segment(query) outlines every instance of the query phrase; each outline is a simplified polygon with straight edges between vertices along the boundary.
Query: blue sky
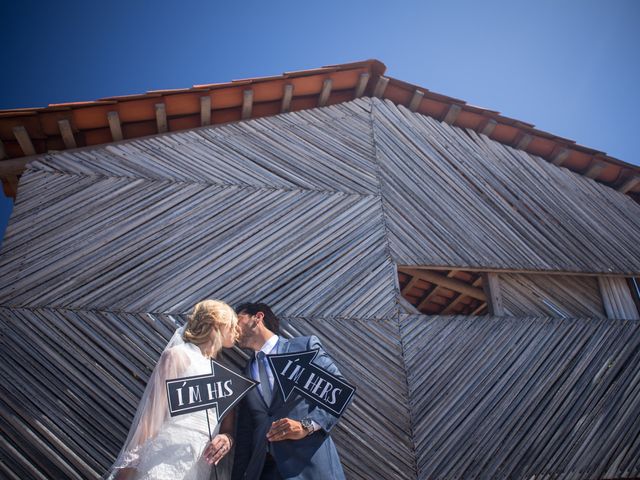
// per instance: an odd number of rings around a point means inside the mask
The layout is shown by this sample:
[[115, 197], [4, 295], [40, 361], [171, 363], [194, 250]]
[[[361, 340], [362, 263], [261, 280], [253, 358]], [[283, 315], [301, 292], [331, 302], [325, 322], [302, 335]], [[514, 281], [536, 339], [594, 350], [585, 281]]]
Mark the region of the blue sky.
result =
[[[233, 2], [201, 1], [63, 1], [49, 2], [25, 0], [18, 2], [0, 1], [0, 41], [3, 46], [0, 109], [37, 106], [143, 92], [151, 89], [184, 88], [194, 84], [221, 82], [372, 58], [385, 62], [389, 75], [535, 125], [539, 128], [602, 151], [627, 162], [640, 165], [640, 91], [640, 2], [631, 0], [441, 1], [255, 1]], [[0, 197], [0, 232], [4, 232], [12, 202]]]

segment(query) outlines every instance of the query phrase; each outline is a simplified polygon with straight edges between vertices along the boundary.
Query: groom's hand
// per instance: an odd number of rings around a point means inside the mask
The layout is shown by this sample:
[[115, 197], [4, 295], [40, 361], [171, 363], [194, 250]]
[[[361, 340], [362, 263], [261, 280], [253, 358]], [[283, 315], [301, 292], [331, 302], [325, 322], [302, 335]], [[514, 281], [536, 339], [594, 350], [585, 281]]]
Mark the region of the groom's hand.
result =
[[270, 430], [267, 433], [267, 437], [268, 441], [273, 442], [285, 440], [298, 440], [307, 436], [308, 432], [303, 428], [302, 424], [298, 421], [287, 418], [283, 418], [272, 423]]

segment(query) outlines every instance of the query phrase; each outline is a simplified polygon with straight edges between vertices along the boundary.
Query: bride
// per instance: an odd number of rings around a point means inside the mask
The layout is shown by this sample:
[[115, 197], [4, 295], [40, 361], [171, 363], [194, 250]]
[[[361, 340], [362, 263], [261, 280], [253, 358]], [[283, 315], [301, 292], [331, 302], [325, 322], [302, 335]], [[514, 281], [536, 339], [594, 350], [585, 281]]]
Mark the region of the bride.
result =
[[[215, 358], [222, 347], [232, 348], [237, 336], [237, 318], [232, 308], [224, 302], [213, 300], [206, 300], [197, 304], [186, 325], [178, 329], [163, 352], [150, 378], [139, 405], [125, 444], [105, 478], [112, 480], [134, 479], [139, 480], [170, 480], [181, 479], [190, 480], [209, 479], [211, 472], [211, 464], [216, 463], [231, 449], [233, 440], [230, 434], [218, 432], [232, 432], [233, 420], [229, 414], [220, 424], [213, 409], [199, 411], [173, 417], [169, 416], [165, 380], [211, 373], [211, 358]], [[202, 453], [208, 444], [207, 457]]]

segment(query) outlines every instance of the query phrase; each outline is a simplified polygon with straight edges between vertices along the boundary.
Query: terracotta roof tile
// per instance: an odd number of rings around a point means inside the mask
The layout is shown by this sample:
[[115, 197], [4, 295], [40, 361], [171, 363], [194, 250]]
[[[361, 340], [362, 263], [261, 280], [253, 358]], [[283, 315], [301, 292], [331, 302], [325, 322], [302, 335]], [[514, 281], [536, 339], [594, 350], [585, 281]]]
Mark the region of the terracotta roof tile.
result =
[[[234, 80], [230, 82], [195, 85], [191, 88], [156, 90], [138, 94], [111, 97], [90, 101], [52, 104], [46, 107], [15, 109], [0, 111], [0, 137], [7, 159], [0, 159], [0, 173], [6, 193], [15, 192], [15, 165], [6, 161], [24, 156], [15, 136], [14, 127], [25, 127], [37, 153], [65, 148], [58, 121], [68, 120], [78, 147], [113, 142], [107, 114], [117, 112], [123, 136], [128, 139], [157, 133], [156, 104], [164, 103], [169, 131], [182, 130], [201, 126], [201, 96], [211, 98], [211, 125], [241, 120], [245, 90], [251, 90], [253, 95], [251, 118], [280, 114], [286, 85], [293, 85], [293, 91], [289, 111], [316, 108], [325, 80], [331, 79], [331, 92], [325, 104], [329, 105], [353, 99], [362, 74], [368, 74], [368, 82], [363, 95], [371, 96], [379, 79], [385, 72], [386, 66], [378, 60], [367, 60], [300, 71], [285, 72], [281, 75]], [[386, 76], [388, 82], [382, 97], [409, 107], [416, 91], [424, 93], [415, 111], [441, 120], [446, 119], [457, 126], [490, 134], [491, 138], [511, 146], [519, 146], [529, 152], [583, 174], [589, 173], [600, 181], [617, 188], [634, 176], [640, 175], [640, 168], [569, 140], [537, 129], [532, 124], [504, 116], [497, 111], [467, 104], [462, 100], [433, 92], [425, 88]], [[638, 201], [640, 195], [640, 182], [628, 192]], [[606, 167], [590, 169], [596, 162], [603, 162]], [[459, 111], [450, 109], [454, 104]]]

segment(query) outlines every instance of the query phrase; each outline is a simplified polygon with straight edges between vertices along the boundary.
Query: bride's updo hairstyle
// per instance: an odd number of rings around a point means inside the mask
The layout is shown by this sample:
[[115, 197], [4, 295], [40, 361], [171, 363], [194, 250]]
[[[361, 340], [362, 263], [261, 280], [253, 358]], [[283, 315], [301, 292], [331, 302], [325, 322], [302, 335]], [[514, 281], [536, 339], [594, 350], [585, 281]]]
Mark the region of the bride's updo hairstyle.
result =
[[199, 345], [209, 341], [212, 329], [216, 331], [213, 348], [213, 352], [219, 352], [222, 347], [221, 329], [225, 326], [229, 326], [234, 330], [237, 326], [237, 317], [233, 309], [227, 304], [221, 301], [215, 300], [204, 300], [195, 305], [194, 309], [187, 322], [183, 336], [184, 341]]

